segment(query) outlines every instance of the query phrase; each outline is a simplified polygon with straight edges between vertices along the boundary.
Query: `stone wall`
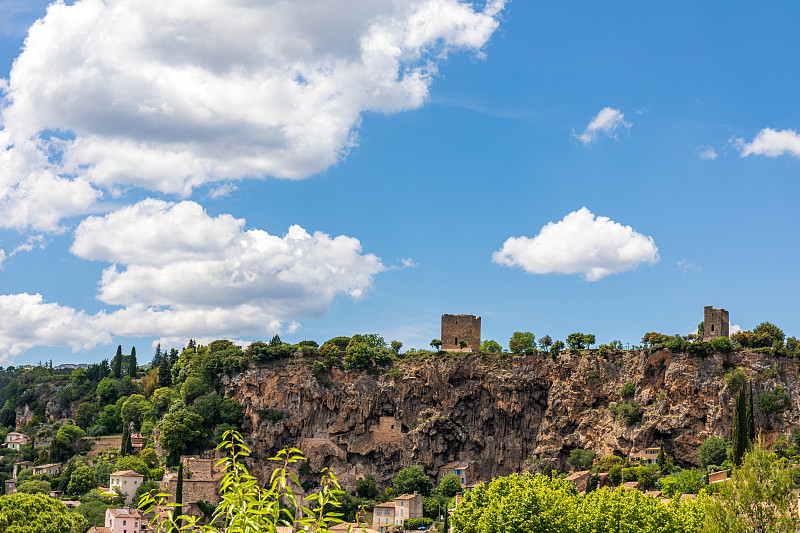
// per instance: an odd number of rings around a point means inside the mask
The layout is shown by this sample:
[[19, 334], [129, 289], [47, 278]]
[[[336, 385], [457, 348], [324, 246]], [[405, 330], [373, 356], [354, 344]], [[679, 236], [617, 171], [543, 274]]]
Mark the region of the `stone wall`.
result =
[[122, 435], [116, 436], [106, 436], [93, 438], [88, 456], [91, 457], [96, 457], [101, 452], [112, 450], [120, 450], [122, 442]]
[[717, 309], [710, 306], [705, 306], [704, 311], [704, 341], [718, 337], [725, 337], [729, 336], [729, 312], [724, 309]]
[[447, 351], [462, 351], [459, 342], [463, 340], [468, 344], [463, 351], [467, 351], [476, 352], [480, 350], [481, 338], [481, 318], [473, 315], [450, 315], [444, 314], [441, 320], [441, 332], [442, 350]]

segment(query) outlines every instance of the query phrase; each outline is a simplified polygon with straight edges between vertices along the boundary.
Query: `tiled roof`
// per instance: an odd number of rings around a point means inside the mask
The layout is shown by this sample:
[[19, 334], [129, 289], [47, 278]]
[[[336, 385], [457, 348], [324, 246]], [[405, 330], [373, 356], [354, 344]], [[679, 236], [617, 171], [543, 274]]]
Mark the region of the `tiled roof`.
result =
[[395, 498], [395, 500], [406, 500], [411, 499], [419, 495], [417, 494], [405, 494]]
[[462, 468], [466, 468], [474, 463], [473, 461], [453, 461], [455, 462], [448, 463], [442, 466], [440, 469], [449, 469]]
[[113, 476], [132, 477], [144, 477], [143, 475], [131, 470], [126, 470], [124, 471], [117, 471], [109, 475]]
[[380, 504], [374, 506], [377, 508], [394, 508], [394, 503], [392, 502], [387, 502]]
[[122, 517], [141, 518], [141, 515], [138, 510], [130, 508], [111, 508], [107, 510], [114, 516], [117, 517]]

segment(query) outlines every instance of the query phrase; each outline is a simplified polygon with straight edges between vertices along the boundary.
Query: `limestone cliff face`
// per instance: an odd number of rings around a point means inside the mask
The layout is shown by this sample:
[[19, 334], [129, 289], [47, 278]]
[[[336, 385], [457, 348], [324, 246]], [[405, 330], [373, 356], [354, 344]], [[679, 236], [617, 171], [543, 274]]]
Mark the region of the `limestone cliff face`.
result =
[[[554, 361], [548, 355], [492, 357], [473, 355], [399, 361], [400, 379], [334, 369], [326, 386], [310, 374], [310, 366], [299, 360], [260, 365], [225, 381], [232, 395], [246, 406], [245, 433], [250, 433], [257, 456], [263, 458], [286, 446], [298, 446], [309, 456], [313, 470], [332, 465], [349, 486], [358, 474], [372, 473], [385, 485], [400, 468], [418, 463], [434, 476], [442, 465], [453, 460], [474, 460], [478, 480], [535, 468], [546, 462], [565, 471], [571, 448], [595, 449], [599, 454], [627, 454], [635, 449], [657, 445], [663, 437], [666, 452], [682, 465], [698, 465], [698, 446], [708, 435], [727, 436], [732, 415], [733, 393], [727, 389], [723, 368], [740, 367], [753, 381], [754, 397], [780, 384], [790, 397], [792, 409], [767, 417], [756, 408], [756, 423], [768, 442], [788, 431], [798, 414], [797, 367], [793, 360], [745, 351], [702, 358], [662, 350], [649, 355], [644, 352], [621, 352], [602, 358], [593, 353], [576, 356], [563, 354]], [[630, 427], [613, 417], [608, 405], [621, 401], [619, 390], [628, 380], [636, 385], [636, 401], [646, 410], [642, 421]], [[286, 413], [275, 423], [263, 414], [272, 409]]]

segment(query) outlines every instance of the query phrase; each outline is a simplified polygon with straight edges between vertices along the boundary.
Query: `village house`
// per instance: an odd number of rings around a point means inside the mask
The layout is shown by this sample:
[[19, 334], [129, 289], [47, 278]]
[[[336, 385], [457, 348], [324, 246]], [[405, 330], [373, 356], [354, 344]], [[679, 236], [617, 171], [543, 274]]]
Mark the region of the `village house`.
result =
[[4, 490], [6, 495], [14, 494], [16, 491], [17, 478], [10, 478], [5, 480], [4, 485]]
[[568, 481], [572, 481], [576, 486], [578, 492], [583, 493], [586, 491], [587, 486], [591, 473], [588, 469], [587, 471], [582, 471], [574, 472], [565, 478]]
[[132, 449], [136, 452], [140, 452], [144, 447], [144, 439], [140, 433], [131, 433], [131, 443]]
[[8, 448], [14, 450], [20, 450], [21, 447], [29, 442], [29, 438], [25, 435], [21, 433], [17, 432], [9, 432], [6, 437], [5, 443]]
[[421, 518], [423, 515], [423, 496], [414, 491], [414, 494], [407, 494], [397, 497], [393, 501], [380, 504], [375, 506], [373, 513], [372, 528], [381, 533], [385, 533], [395, 526], [402, 528], [404, 521], [411, 518]]
[[18, 478], [18, 473], [24, 470], [28, 469], [32, 469], [33, 465], [32, 461], [21, 461], [14, 464], [12, 476], [14, 478]]
[[143, 482], [144, 476], [134, 471], [128, 470], [124, 471], [116, 471], [110, 475], [110, 490], [114, 490], [117, 486], [125, 497], [125, 504], [130, 505], [133, 501], [136, 491]]
[[439, 474], [438, 478], [439, 482], [446, 476], [450, 474], [456, 475], [459, 479], [462, 485], [470, 485], [476, 482], [474, 474], [474, 461], [455, 461], [442, 466], [439, 470]]
[[32, 475], [37, 476], [46, 475], [52, 478], [60, 474], [62, 469], [61, 464], [57, 463], [48, 464], [37, 466], [32, 467]]
[[629, 459], [631, 463], [647, 464], [656, 464], [658, 455], [660, 448], [658, 447], [653, 447], [649, 448], [645, 448], [645, 449], [633, 452], [629, 455]]
[[[190, 456], [181, 456], [181, 462], [184, 467], [184, 474], [182, 490], [183, 494], [183, 512], [189, 515], [199, 515], [203, 513], [196, 502], [203, 501], [216, 505], [220, 500], [219, 492], [221, 481], [226, 473], [216, 464], [216, 460]], [[168, 472], [159, 484], [162, 492], [174, 495], [177, 488], [177, 472]]]
[[709, 484], [717, 483], [725, 481], [729, 479], [729, 470], [720, 470], [722, 471], [713, 472], [708, 474], [708, 478]]
[[146, 522], [142, 517], [138, 510], [127, 507], [125, 508], [110, 508], [106, 510], [104, 527], [93, 527], [89, 529], [87, 533], [141, 533], [148, 531]]

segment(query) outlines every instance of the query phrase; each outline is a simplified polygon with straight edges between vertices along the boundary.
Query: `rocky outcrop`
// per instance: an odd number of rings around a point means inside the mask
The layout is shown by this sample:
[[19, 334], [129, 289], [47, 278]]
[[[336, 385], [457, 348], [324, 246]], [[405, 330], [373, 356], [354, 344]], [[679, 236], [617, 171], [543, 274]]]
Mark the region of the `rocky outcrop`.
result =
[[[683, 465], [698, 465], [698, 446], [708, 435], [727, 436], [732, 414], [733, 394], [726, 385], [725, 370], [739, 366], [753, 382], [754, 396], [780, 385], [790, 396], [792, 409], [768, 416], [756, 409], [756, 422], [768, 442], [790, 429], [798, 411], [797, 368], [795, 361], [747, 351], [702, 358], [662, 350], [651, 354], [642, 351], [620, 352], [602, 357], [591, 351], [579, 355], [563, 354], [554, 360], [548, 355], [518, 356], [455, 355], [402, 360], [395, 364], [402, 377], [334, 369], [329, 377], [320, 381], [311, 374], [310, 365], [301, 358], [253, 367], [225, 382], [232, 395], [246, 407], [245, 432], [249, 434], [257, 458], [267, 457], [286, 446], [300, 446], [308, 456], [314, 472], [333, 465], [347, 487], [359, 474], [374, 473], [379, 483], [385, 485], [400, 468], [417, 463], [434, 476], [442, 465], [453, 460], [473, 460], [479, 480], [551, 464], [561, 470], [569, 469], [566, 459], [573, 448], [595, 449], [600, 454], [626, 455], [635, 449], [658, 445], [662, 438], [667, 454]], [[645, 410], [641, 422], [629, 426], [613, 416], [611, 407], [622, 401], [618, 392], [627, 381], [636, 385], [635, 401]], [[284, 417], [266, 415], [282, 410]]]

